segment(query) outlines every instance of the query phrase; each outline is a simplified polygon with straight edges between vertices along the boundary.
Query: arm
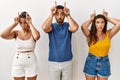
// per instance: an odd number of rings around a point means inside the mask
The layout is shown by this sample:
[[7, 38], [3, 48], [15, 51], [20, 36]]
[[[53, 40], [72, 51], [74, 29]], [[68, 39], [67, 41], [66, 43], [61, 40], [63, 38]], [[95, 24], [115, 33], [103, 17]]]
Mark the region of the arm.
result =
[[81, 29], [85, 36], [88, 37], [88, 36], [90, 32], [88, 28], [89, 26], [92, 22], [92, 20], [90, 19], [86, 21], [82, 24]]
[[108, 17], [108, 13], [104, 10], [103, 9], [103, 14], [106, 18], [108, 21], [109, 22], [115, 25], [110, 29], [108, 31], [110, 39], [120, 30], [120, 20], [115, 18], [112, 18]]
[[16, 31], [12, 31], [18, 24], [19, 21], [18, 20], [20, 19], [16, 18], [14, 20], [15, 22], [10, 26], [3, 31], [0, 35], [2, 38], [7, 39], [12, 39], [16, 37]]
[[44, 32], [50, 32], [52, 30], [52, 26], [51, 26], [53, 18], [53, 14], [51, 13], [47, 19], [46, 19], [42, 25], [42, 28]]
[[36, 41], [40, 38], [40, 34], [38, 30], [36, 29], [32, 23], [29, 24], [32, 34], [32, 35], [35, 41]]
[[109, 37], [112, 38], [120, 29], [120, 20], [119, 20], [115, 18], [107, 18], [107, 20], [111, 23], [115, 25], [110, 29], [108, 30], [109, 34]]
[[82, 31], [87, 38], [90, 33], [90, 30], [88, 28], [89, 26], [92, 22], [96, 15], [96, 14], [95, 10], [94, 13], [91, 14], [90, 19], [83, 23], [81, 27]]
[[74, 32], [76, 32], [77, 31], [79, 26], [78, 25], [69, 14], [67, 17], [67, 18], [70, 25], [69, 27], [69, 31]]
[[64, 4], [64, 14], [65, 14], [67, 19], [69, 23], [70, 24], [68, 29], [70, 30], [68, 31], [75, 32], [77, 31], [79, 26], [78, 25], [75, 21], [70, 15], [70, 11], [66, 6], [66, 1]]
[[53, 18], [54, 14], [55, 15], [57, 8], [56, 10], [57, 2], [55, 0], [55, 7], [54, 5], [51, 9], [51, 13], [47, 19], [46, 19], [42, 25], [42, 28], [44, 32], [48, 32], [52, 31], [52, 26], [51, 26]]
[[32, 23], [31, 17], [26, 14], [26, 21], [27, 23], [30, 27], [31, 32], [34, 39], [36, 41], [40, 38], [40, 34], [38, 30], [36, 29]]

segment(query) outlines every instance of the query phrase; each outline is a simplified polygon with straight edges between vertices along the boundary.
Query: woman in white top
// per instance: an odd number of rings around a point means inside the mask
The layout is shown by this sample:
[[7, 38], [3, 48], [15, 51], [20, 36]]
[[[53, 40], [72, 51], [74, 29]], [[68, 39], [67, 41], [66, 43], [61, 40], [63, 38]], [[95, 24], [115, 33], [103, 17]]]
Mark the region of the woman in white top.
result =
[[[27, 12], [23, 12], [20, 14], [18, 14], [18, 17], [14, 18], [14, 23], [3, 31], [1, 34], [1, 37], [5, 39], [15, 39], [16, 43], [16, 52], [15, 57], [13, 63], [12, 71], [12, 75], [14, 78], [14, 80], [25, 80], [25, 77], [27, 77], [27, 80], [36, 80], [37, 76], [37, 64], [36, 57], [34, 53], [35, 45], [36, 41], [40, 38], [40, 34], [38, 30], [36, 29], [32, 23], [31, 18]], [[19, 30], [13, 30], [19, 23], [21, 27], [21, 29]]]

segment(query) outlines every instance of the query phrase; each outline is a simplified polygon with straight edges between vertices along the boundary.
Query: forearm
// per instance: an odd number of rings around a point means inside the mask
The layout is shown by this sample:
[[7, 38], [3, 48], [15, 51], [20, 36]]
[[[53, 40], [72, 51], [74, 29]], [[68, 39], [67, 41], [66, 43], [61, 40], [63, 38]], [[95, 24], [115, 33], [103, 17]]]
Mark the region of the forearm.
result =
[[115, 18], [109, 18], [108, 16], [107, 20], [111, 23], [115, 25], [119, 25], [120, 24], [120, 20]]
[[17, 23], [13, 23], [12, 25], [7, 28], [1, 33], [1, 37], [8, 37], [13, 29], [17, 26]]
[[52, 12], [42, 25], [42, 29], [46, 32], [49, 32], [50, 31], [52, 27], [51, 26], [53, 18], [53, 15]]
[[69, 14], [67, 17], [67, 21], [68, 20], [70, 26], [70, 30], [73, 32], [77, 31], [79, 26], [78, 25]]
[[83, 23], [81, 27], [82, 31], [87, 38], [90, 32], [88, 28], [92, 21], [90, 18], [88, 21], [87, 19], [87, 21]]
[[90, 19], [88, 20], [82, 24], [82, 29], [86, 29], [87, 27], [87, 30], [89, 26], [92, 22], [92, 20]]
[[120, 20], [119, 20], [115, 18], [107, 18], [107, 20], [111, 23], [115, 25], [107, 31], [109, 31], [109, 35], [111, 39], [118, 31], [119, 33], [120, 27]]
[[36, 29], [32, 23], [29, 24], [32, 34], [32, 35], [36, 41], [37, 40], [40, 38], [40, 34], [38, 30]]

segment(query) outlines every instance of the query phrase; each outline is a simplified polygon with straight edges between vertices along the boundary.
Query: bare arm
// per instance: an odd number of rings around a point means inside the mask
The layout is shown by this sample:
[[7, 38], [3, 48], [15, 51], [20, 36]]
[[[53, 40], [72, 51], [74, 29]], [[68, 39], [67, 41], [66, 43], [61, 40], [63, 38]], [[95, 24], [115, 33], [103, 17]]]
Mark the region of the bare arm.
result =
[[55, 7], [54, 5], [51, 9], [51, 13], [47, 19], [46, 19], [42, 25], [42, 28], [44, 32], [48, 32], [52, 31], [52, 26], [51, 26], [53, 18], [54, 14], [55, 15], [57, 8], [56, 10], [57, 2], [55, 0]]
[[15, 31], [12, 31], [13, 29], [16, 25], [15, 23], [13, 24], [7, 28], [2, 32], [0, 36], [5, 39], [11, 39], [15, 38], [16, 34]]
[[35, 41], [36, 41], [40, 38], [40, 34], [38, 30], [36, 29], [32, 23], [29, 24], [32, 34], [32, 35]]
[[108, 17], [108, 13], [104, 10], [103, 9], [103, 14], [106, 18], [108, 21], [109, 22], [115, 25], [110, 29], [108, 30], [109, 36], [111, 39], [120, 29], [120, 20], [115, 18], [112, 18]]
[[75, 32], [77, 31], [79, 26], [78, 25], [75, 21], [70, 15], [70, 11], [66, 6], [66, 1], [64, 4], [64, 14], [65, 14], [67, 19], [69, 23], [70, 24], [68, 29], [70, 30], [68, 31]]
[[16, 31], [13, 31], [13, 29], [17, 26], [19, 21], [18, 17], [14, 18], [14, 20], [15, 22], [10, 26], [3, 31], [0, 35], [2, 38], [7, 39], [12, 39], [16, 37]]
[[50, 32], [52, 30], [52, 26], [51, 26], [53, 18], [53, 14], [51, 13], [47, 19], [46, 19], [42, 25], [42, 28], [44, 32]]
[[94, 13], [91, 14], [90, 19], [84, 22], [81, 27], [82, 31], [87, 38], [90, 33], [90, 30], [88, 28], [90, 24], [91, 24], [93, 20], [96, 15], [96, 14], [95, 10]]
[[34, 39], [36, 41], [40, 38], [40, 34], [38, 30], [36, 29], [32, 23], [31, 17], [26, 14], [26, 21], [27, 23], [30, 27], [31, 32]]
[[88, 20], [82, 24], [81, 29], [85, 36], [88, 37], [88, 36], [90, 32], [88, 28], [89, 26], [92, 22], [92, 20], [90, 19]]
[[107, 18], [107, 20], [111, 23], [115, 25], [110, 29], [108, 30], [109, 34], [109, 37], [112, 38], [120, 29], [120, 20], [119, 20], [115, 18]]
[[79, 26], [78, 25], [69, 14], [67, 17], [67, 18], [70, 25], [69, 27], [69, 31], [74, 32], [76, 32], [77, 31]]

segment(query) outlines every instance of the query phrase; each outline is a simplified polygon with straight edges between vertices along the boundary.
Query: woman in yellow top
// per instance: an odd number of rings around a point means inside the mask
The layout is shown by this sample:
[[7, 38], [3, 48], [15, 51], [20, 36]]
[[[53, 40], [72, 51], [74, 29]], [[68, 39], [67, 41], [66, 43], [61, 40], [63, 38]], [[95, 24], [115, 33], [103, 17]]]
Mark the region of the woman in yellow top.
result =
[[[107, 16], [107, 12], [103, 10], [103, 14], [100, 14], [96, 15], [95, 10], [93, 14], [92, 13], [90, 19], [83, 23], [81, 29], [82, 27], [82, 30], [84, 34], [87, 38], [87, 40], [89, 48], [89, 53], [85, 63], [84, 69], [85, 77], [86, 75], [86, 80], [96, 80], [97, 77], [97, 80], [108, 80], [108, 78], [110, 75], [111, 74], [110, 69], [110, 64], [108, 56], [108, 54], [110, 47], [111, 42], [110, 41], [113, 36], [120, 30], [120, 20], [114, 18], [110, 18]], [[115, 25], [111, 28], [112, 29], [107, 30], [107, 23], [108, 21], [113, 24]], [[91, 23], [91, 28], [89, 31], [89, 28], [88, 28]]]

